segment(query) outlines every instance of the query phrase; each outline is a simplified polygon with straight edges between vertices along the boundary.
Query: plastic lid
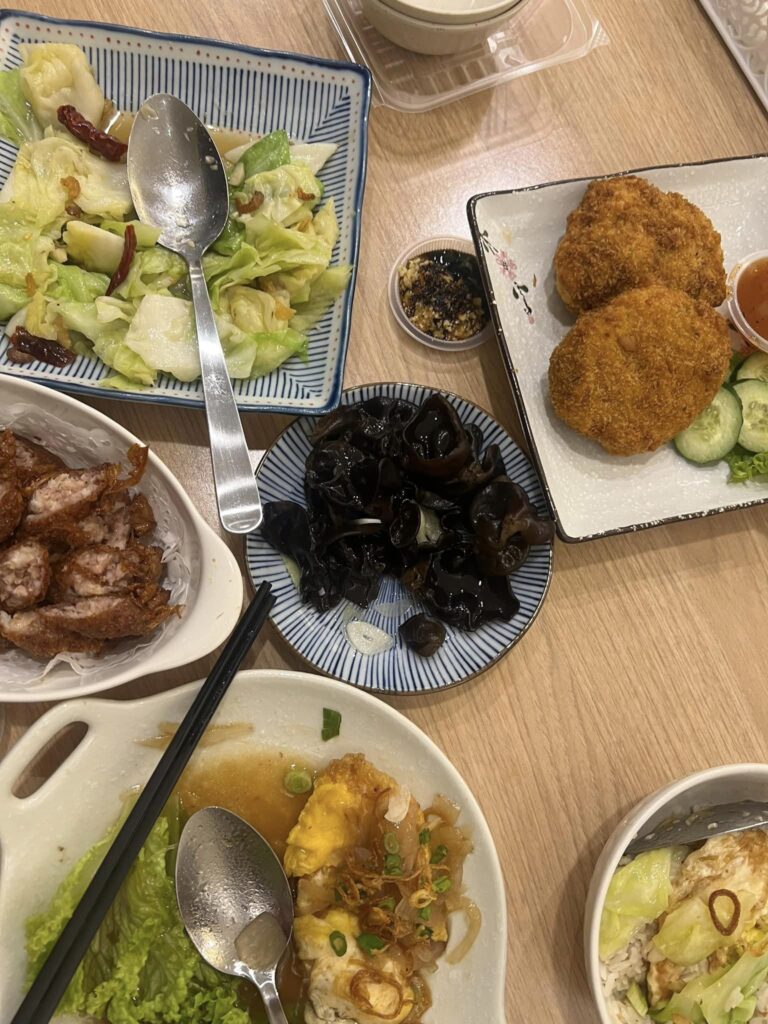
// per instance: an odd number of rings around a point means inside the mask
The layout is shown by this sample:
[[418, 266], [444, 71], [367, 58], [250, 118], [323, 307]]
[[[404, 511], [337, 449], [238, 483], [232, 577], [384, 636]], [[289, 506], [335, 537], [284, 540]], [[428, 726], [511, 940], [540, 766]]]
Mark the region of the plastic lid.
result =
[[458, 351], [470, 349], [479, 346], [493, 336], [493, 329], [490, 318], [482, 331], [463, 341], [453, 341], [434, 338], [417, 328], [406, 315], [401, 304], [399, 288], [399, 272], [401, 267], [413, 257], [441, 250], [452, 250], [469, 254], [476, 259], [475, 247], [470, 240], [452, 236], [432, 238], [410, 247], [402, 253], [394, 265], [390, 277], [388, 290], [390, 305], [395, 319], [400, 327], [415, 340], [431, 348], [447, 351]]

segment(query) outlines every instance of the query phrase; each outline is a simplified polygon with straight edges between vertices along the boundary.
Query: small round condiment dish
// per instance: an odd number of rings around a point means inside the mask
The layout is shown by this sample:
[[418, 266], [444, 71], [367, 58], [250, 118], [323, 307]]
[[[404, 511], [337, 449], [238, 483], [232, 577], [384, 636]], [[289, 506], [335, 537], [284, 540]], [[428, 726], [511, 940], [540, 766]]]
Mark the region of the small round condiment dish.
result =
[[743, 763], [716, 767], [700, 771], [666, 785], [639, 802], [616, 827], [605, 845], [594, 869], [587, 896], [584, 923], [584, 940], [587, 977], [601, 1024], [618, 1024], [605, 996], [598, 947], [600, 921], [608, 887], [629, 843], [636, 837], [647, 833], [668, 819], [686, 816], [693, 810], [744, 800], [768, 801], [768, 764]]
[[387, 6], [404, 14], [434, 24], [454, 25], [471, 24], [490, 19], [502, 14], [512, 12], [524, 0], [384, 0]]
[[759, 261], [768, 260], [768, 250], [762, 250], [746, 256], [733, 267], [728, 276], [727, 283], [728, 296], [727, 301], [728, 312], [735, 326], [748, 342], [759, 349], [768, 352], [768, 338], [757, 332], [747, 319], [740, 305], [738, 294], [740, 280], [745, 271]]
[[524, 0], [493, 17], [462, 24], [441, 24], [415, 17], [389, 6], [382, 0], [362, 0], [363, 13], [370, 23], [387, 39], [406, 50], [426, 55], [441, 56], [465, 52], [481, 45], [492, 35], [500, 30], [524, 4]]
[[435, 338], [421, 330], [409, 319], [403, 308], [400, 296], [399, 279], [401, 268], [415, 257], [442, 250], [451, 250], [466, 254], [476, 258], [474, 245], [469, 240], [452, 236], [432, 238], [410, 247], [399, 256], [391, 271], [388, 288], [388, 294], [391, 309], [398, 326], [416, 341], [431, 348], [452, 352], [470, 349], [479, 346], [493, 337], [493, 328], [490, 318], [480, 332], [464, 340], [456, 341]]

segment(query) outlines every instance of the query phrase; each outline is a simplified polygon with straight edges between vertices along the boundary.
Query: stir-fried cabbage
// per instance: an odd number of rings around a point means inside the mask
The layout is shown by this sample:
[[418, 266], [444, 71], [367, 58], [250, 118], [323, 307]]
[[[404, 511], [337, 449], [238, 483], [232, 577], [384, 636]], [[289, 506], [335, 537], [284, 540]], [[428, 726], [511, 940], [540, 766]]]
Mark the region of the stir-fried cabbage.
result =
[[41, 137], [41, 128], [22, 90], [21, 72], [17, 70], [0, 72], [0, 136], [19, 146], [26, 141], [35, 141]]
[[605, 901], [600, 925], [599, 946], [600, 958], [606, 959], [625, 946], [635, 929], [654, 920], [667, 909], [671, 892], [671, 877], [675, 854], [671, 847], [641, 854], [615, 872], [609, 886]]
[[[16, 163], [0, 195], [0, 319], [22, 317], [28, 330], [52, 340], [61, 340], [78, 354], [99, 356], [128, 385], [151, 386], [162, 372], [190, 382], [201, 374], [185, 260], [159, 245], [160, 230], [136, 221], [124, 162], [110, 162], [91, 152], [58, 122], [58, 107], [70, 104], [96, 126], [102, 121], [106, 102], [81, 49], [69, 44], [43, 44], [24, 47], [25, 65], [18, 71], [0, 73], [0, 135], [20, 146]], [[337, 149], [329, 143], [291, 143], [283, 130], [255, 139], [241, 135], [231, 139], [228, 157], [231, 199], [229, 223], [203, 262], [230, 375], [242, 379], [270, 373], [290, 357], [307, 358], [307, 333], [348, 285], [351, 267], [329, 267], [339, 230], [333, 201], [322, 204], [323, 185], [316, 174]], [[137, 243], [125, 275], [122, 271], [129, 224]]]
[[105, 97], [95, 78], [82, 49], [73, 44], [56, 44], [49, 43], [23, 46], [24, 65], [21, 70], [22, 89], [38, 121], [44, 127], [58, 125], [57, 111], [61, 105], [72, 105], [87, 119], [97, 126], [101, 120], [105, 103]]

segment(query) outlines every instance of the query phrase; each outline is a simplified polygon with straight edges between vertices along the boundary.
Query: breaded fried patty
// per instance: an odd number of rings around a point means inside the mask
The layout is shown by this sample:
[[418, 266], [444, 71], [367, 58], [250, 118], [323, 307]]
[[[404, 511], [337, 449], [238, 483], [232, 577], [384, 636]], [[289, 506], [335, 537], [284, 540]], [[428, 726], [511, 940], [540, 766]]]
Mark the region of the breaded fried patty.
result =
[[549, 370], [550, 397], [556, 414], [574, 430], [598, 442], [608, 452], [619, 455], [633, 455], [654, 450], [688, 426], [713, 398], [728, 372], [731, 349], [726, 321], [706, 303], [695, 301], [683, 292], [656, 285], [625, 292], [598, 310], [583, 314], [551, 355]]
[[725, 276], [720, 236], [704, 213], [680, 194], [663, 191], [636, 175], [591, 181], [579, 206], [569, 214], [565, 233], [558, 245], [554, 261], [557, 287], [561, 297], [570, 310], [577, 313], [597, 308], [627, 289], [656, 284], [678, 289], [712, 306], [718, 305], [725, 300]]

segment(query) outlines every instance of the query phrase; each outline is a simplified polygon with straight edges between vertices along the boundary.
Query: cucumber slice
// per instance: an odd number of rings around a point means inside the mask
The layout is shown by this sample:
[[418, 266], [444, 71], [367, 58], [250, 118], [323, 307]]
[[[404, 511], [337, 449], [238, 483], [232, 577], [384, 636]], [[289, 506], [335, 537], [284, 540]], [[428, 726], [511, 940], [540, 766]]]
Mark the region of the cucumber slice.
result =
[[699, 464], [720, 460], [733, 448], [739, 438], [742, 427], [742, 414], [741, 403], [735, 394], [729, 388], [721, 388], [711, 403], [699, 415], [690, 426], [678, 434], [674, 439], [674, 443], [679, 453], [689, 461]]
[[768, 451], [768, 382], [753, 379], [741, 381], [734, 385], [734, 389], [737, 393], [742, 405], [743, 424], [738, 439], [738, 443], [748, 450], [759, 453]]
[[750, 356], [741, 364], [736, 372], [736, 381], [752, 379], [768, 382], [768, 353], [762, 352], [758, 352]]

